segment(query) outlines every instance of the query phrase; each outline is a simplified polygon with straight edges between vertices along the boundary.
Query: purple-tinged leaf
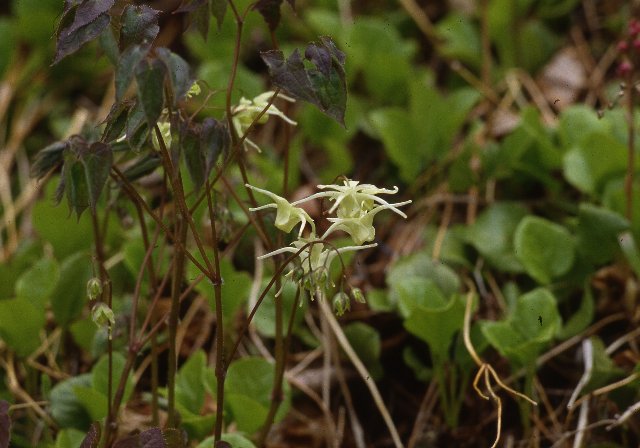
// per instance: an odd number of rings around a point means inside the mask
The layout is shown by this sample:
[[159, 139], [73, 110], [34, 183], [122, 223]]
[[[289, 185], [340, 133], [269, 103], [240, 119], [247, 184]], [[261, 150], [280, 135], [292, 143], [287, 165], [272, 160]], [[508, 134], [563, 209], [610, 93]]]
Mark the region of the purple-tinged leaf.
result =
[[173, 12], [176, 13], [186, 12], [188, 13], [196, 11], [200, 9], [204, 6], [208, 6], [209, 0], [183, 0], [178, 8]]
[[138, 6], [128, 5], [125, 9], [122, 16], [122, 25], [120, 37], [120, 47], [124, 49], [134, 44], [149, 44], [155, 39], [159, 32], [158, 17], [159, 11], [153, 9], [145, 5]]
[[101, 427], [99, 422], [93, 422], [88, 432], [81, 443], [80, 448], [97, 448], [99, 444], [101, 435]]
[[149, 45], [131, 45], [123, 52], [118, 61], [115, 78], [116, 96], [116, 101], [121, 101], [127, 89], [133, 80], [136, 70], [149, 51], [150, 47]]
[[194, 29], [202, 35], [205, 40], [207, 40], [211, 13], [210, 12], [209, 0], [183, 0], [183, 1], [179, 8], [175, 11], [176, 13], [181, 12], [187, 13], [187, 16], [189, 24], [188, 29]]
[[116, 40], [112, 26], [106, 28], [100, 35], [98, 40], [101, 48], [113, 66], [117, 66], [120, 55], [117, 40]]
[[87, 24], [75, 29], [65, 28], [61, 30], [57, 38], [56, 53], [53, 64], [55, 64], [65, 57], [75, 52], [86, 43], [98, 37], [110, 23], [110, 17], [108, 13], [103, 13]]
[[220, 121], [212, 118], [206, 118], [202, 124], [200, 136], [200, 143], [205, 160], [206, 172], [207, 177], [213, 168], [221, 154], [226, 154], [230, 146], [231, 140], [229, 131], [225, 122]]
[[155, 427], [134, 435], [129, 436], [118, 441], [114, 444], [114, 448], [184, 448], [186, 445], [182, 432], [176, 429], [170, 428], [163, 431], [159, 428]]
[[200, 124], [191, 125], [183, 131], [182, 151], [183, 150], [187, 169], [196, 189], [199, 189], [204, 183], [221, 154], [227, 152], [230, 144], [230, 136], [225, 123], [211, 118], [207, 118]]
[[167, 448], [162, 432], [161, 428], [152, 428], [139, 434], [140, 438], [140, 446], [143, 448]]
[[123, 134], [128, 118], [128, 113], [132, 106], [130, 101], [115, 102], [104, 122], [106, 125], [101, 140], [106, 143], [110, 143], [118, 139]]
[[145, 112], [140, 101], [136, 101], [134, 105], [130, 109], [127, 119], [126, 132], [126, 141], [133, 150], [138, 151], [146, 141], [148, 136], [148, 128], [146, 125]]
[[196, 190], [199, 190], [204, 183], [206, 172], [206, 164], [204, 156], [201, 149], [200, 139], [201, 127], [200, 125], [188, 126], [186, 124], [182, 126], [186, 128], [182, 133], [183, 137], [181, 146], [184, 155], [186, 168], [194, 184]]
[[0, 400], [0, 448], [8, 448], [9, 446], [11, 435], [11, 420], [8, 414], [9, 408], [9, 403], [4, 400]]
[[154, 151], [149, 153], [131, 165], [123, 171], [123, 174], [128, 181], [132, 182], [151, 173], [161, 165], [161, 159]]
[[109, 175], [113, 161], [113, 157], [111, 148], [108, 144], [98, 142], [91, 144], [81, 155], [81, 162], [84, 167], [88, 193], [89, 206], [95, 211], [100, 194]]
[[[275, 30], [278, 26], [280, 21], [281, 15], [280, 8], [283, 0], [258, 0], [254, 5], [252, 9], [257, 10], [263, 17], [265, 21], [268, 25], [271, 31]], [[287, 0], [291, 7], [295, 10], [295, 0]]]
[[163, 431], [163, 437], [167, 448], [183, 448], [187, 446], [187, 440], [186, 433], [182, 430], [174, 428], [168, 428]]
[[218, 31], [220, 31], [226, 13], [227, 3], [228, 0], [210, 0], [210, 7], [211, 13], [216, 19]]
[[163, 62], [167, 70], [174, 105], [178, 102], [183, 100], [194, 82], [188, 63], [178, 55], [165, 48], [162, 47], [155, 50], [159, 60]]
[[68, 141], [59, 141], [51, 144], [39, 151], [35, 158], [34, 162], [31, 167], [31, 176], [35, 178], [39, 179], [46, 175], [50, 170], [60, 165], [63, 161], [63, 152], [68, 146]]
[[86, 0], [77, 7], [73, 23], [68, 30], [69, 33], [73, 33], [95, 21], [97, 19], [103, 14], [108, 12], [114, 4], [115, 0]]
[[135, 73], [138, 90], [138, 99], [144, 112], [148, 125], [151, 129], [155, 126], [164, 106], [164, 91], [165, 69], [164, 65], [158, 60], [142, 61], [138, 66]]
[[[309, 102], [315, 105], [323, 112], [343, 125], [347, 94], [344, 68], [345, 56], [328, 37], [321, 37], [320, 42], [314, 42], [308, 45], [305, 51], [304, 61], [297, 48], [286, 61], [283, 54], [280, 50], [262, 52], [261, 55], [268, 67], [272, 82], [294, 98]], [[305, 60], [315, 66], [315, 68], [305, 68]]]
[[85, 170], [79, 159], [78, 154], [85, 150], [86, 144], [81, 138], [71, 139], [71, 149], [64, 152], [64, 160], [63, 173], [64, 181], [59, 184], [63, 186], [70, 212], [75, 212], [78, 220], [82, 214], [89, 206], [89, 190], [85, 174]]

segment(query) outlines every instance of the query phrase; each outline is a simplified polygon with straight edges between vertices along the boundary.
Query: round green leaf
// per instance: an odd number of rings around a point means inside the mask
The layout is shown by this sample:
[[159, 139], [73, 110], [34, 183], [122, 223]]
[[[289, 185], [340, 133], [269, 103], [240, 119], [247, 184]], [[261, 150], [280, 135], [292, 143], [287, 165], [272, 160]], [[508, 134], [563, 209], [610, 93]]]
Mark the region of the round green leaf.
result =
[[43, 258], [36, 263], [33, 267], [21, 275], [16, 282], [16, 296], [28, 299], [35, 307], [44, 308], [46, 300], [54, 289], [59, 279], [60, 271], [58, 264], [55, 259], [47, 258]]
[[526, 209], [521, 205], [513, 203], [496, 203], [482, 212], [476, 221], [469, 229], [467, 234], [468, 240], [489, 263], [502, 271], [511, 272], [522, 272], [523, 268], [515, 253], [513, 242], [513, 236], [518, 224], [527, 213]]
[[529, 275], [542, 284], [548, 284], [554, 279], [568, 272], [573, 264], [575, 256], [575, 244], [570, 233], [563, 227], [540, 217], [528, 216], [521, 221], [516, 230], [514, 240], [516, 255]]

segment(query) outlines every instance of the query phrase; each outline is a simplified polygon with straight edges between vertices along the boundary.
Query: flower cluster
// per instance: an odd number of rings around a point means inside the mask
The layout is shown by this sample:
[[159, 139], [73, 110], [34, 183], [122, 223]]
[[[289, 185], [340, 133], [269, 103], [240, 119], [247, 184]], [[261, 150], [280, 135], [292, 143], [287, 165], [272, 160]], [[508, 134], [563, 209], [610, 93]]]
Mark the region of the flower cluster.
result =
[[[233, 126], [236, 132], [239, 137], [243, 136], [257, 117], [267, 108], [263, 115], [258, 119], [257, 123], [262, 124], [266, 123], [270, 115], [279, 117], [286, 122], [294, 126], [298, 123], [289, 118], [274, 105], [269, 105], [269, 101], [276, 92], [268, 91], [257, 96], [251, 100], [241, 97], [239, 104], [231, 108]], [[245, 149], [248, 149], [247, 145], [252, 147], [261, 153], [261, 151], [257, 144], [245, 137]], [[278, 92], [277, 98], [281, 98], [289, 102], [293, 102], [296, 100]]]
[[621, 56], [621, 60], [617, 68], [617, 74], [622, 78], [628, 78], [632, 76], [634, 72], [640, 67], [640, 21], [636, 19], [632, 19], [629, 23], [626, 34], [622, 40], [618, 42], [617, 49]]
[[[330, 286], [335, 286], [331, 283], [329, 269], [334, 258], [343, 253], [375, 247], [377, 243], [363, 244], [375, 240], [375, 229], [373, 225], [373, 219], [380, 211], [388, 209], [406, 219], [406, 216], [398, 207], [412, 203], [408, 201], [391, 204], [377, 195], [384, 194], [394, 194], [399, 191], [396, 187], [390, 190], [347, 179], [340, 185], [318, 185], [320, 192], [291, 203], [285, 199], [269, 191], [246, 184], [247, 187], [271, 198], [273, 202], [250, 210], [255, 211], [271, 208], [276, 208], [275, 227], [288, 233], [300, 224], [297, 239], [290, 245], [261, 256], [261, 259], [284, 253], [298, 254], [293, 268], [284, 277], [296, 282], [313, 296], [323, 297]], [[331, 224], [321, 237], [316, 237], [316, 226], [312, 218], [298, 205], [314, 199], [327, 199], [333, 204], [327, 212], [336, 216], [327, 219]], [[348, 234], [355, 244], [344, 247], [337, 248], [327, 242], [328, 237], [336, 231], [342, 231]], [[334, 308], [339, 314], [350, 308], [343, 292], [339, 292], [334, 301]], [[354, 288], [352, 294], [356, 300], [363, 301], [362, 292]], [[308, 223], [310, 230], [307, 236], [302, 235]]]

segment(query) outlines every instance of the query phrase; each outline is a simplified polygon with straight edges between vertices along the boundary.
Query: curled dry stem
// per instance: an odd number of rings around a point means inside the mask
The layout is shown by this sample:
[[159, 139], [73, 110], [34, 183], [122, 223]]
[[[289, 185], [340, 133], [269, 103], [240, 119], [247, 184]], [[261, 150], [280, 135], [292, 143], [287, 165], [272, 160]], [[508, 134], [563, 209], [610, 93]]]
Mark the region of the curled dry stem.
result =
[[[503, 389], [513, 396], [524, 399], [533, 405], [537, 407], [537, 402], [507, 386], [499, 377], [491, 365], [483, 361], [476, 352], [471, 342], [470, 335], [470, 326], [472, 303], [474, 293], [471, 291], [467, 294], [463, 328], [463, 336], [465, 347], [476, 364], [479, 368], [472, 384], [474, 389], [480, 397], [486, 400], [492, 400], [496, 403], [497, 409], [497, 431], [495, 440], [490, 448], [495, 448], [500, 440], [501, 433], [502, 403], [500, 397], [494, 392], [491, 379], [498, 387]], [[482, 378], [488, 395], [482, 391], [478, 385]]]

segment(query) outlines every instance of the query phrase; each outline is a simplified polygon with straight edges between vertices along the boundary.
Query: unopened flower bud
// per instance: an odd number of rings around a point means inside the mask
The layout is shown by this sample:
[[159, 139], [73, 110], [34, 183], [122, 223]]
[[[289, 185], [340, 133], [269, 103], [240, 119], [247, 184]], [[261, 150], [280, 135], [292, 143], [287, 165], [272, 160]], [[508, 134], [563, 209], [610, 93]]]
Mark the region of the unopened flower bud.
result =
[[100, 297], [103, 291], [102, 287], [102, 283], [99, 278], [94, 277], [89, 280], [86, 285], [87, 295], [88, 299], [93, 301]]
[[626, 76], [632, 72], [633, 68], [632, 64], [628, 61], [624, 61], [619, 64], [617, 71], [618, 76], [622, 77]]
[[617, 50], [621, 53], [623, 53], [627, 51], [629, 47], [628, 42], [624, 40], [622, 41], [620, 41], [617, 46]]
[[346, 311], [350, 310], [350, 301], [349, 297], [346, 293], [341, 291], [334, 296], [333, 301], [333, 305], [334, 313], [339, 317], [343, 315]]
[[352, 288], [351, 290], [351, 294], [355, 301], [359, 302], [360, 303], [366, 303], [366, 301], [363, 292], [360, 288]]
[[194, 96], [198, 96], [201, 92], [201, 88], [197, 82], [194, 82], [188, 91], [186, 95], [187, 98], [190, 98]]
[[113, 312], [109, 306], [103, 302], [99, 302], [93, 307], [91, 312], [92, 316], [92, 319], [97, 326], [101, 328], [105, 327], [110, 328], [115, 324], [115, 317]]

